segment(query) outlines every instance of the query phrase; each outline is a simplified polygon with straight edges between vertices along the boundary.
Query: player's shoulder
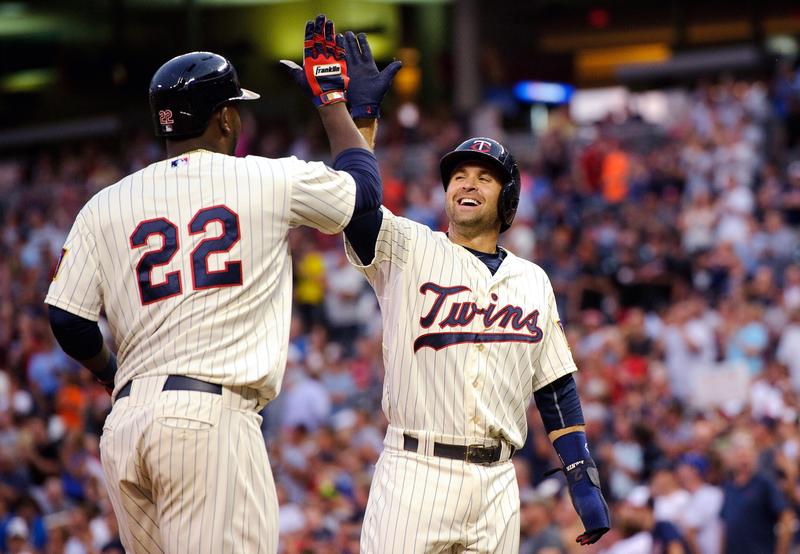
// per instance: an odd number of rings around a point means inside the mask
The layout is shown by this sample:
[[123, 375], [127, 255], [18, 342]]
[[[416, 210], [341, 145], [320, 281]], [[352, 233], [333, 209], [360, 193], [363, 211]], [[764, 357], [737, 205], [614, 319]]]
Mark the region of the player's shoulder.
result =
[[108, 205], [112, 198], [124, 193], [128, 193], [130, 188], [137, 182], [141, 182], [146, 172], [159, 162], [155, 162], [129, 174], [95, 192], [84, 205], [81, 211], [86, 216], [97, 214], [101, 211], [101, 206]]
[[414, 236], [449, 243], [447, 237], [444, 232], [435, 231], [426, 225], [405, 217], [396, 215], [385, 206], [381, 205], [381, 209], [384, 221], [400, 230], [409, 237]]
[[276, 158], [250, 154], [236, 159], [241, 160], [245, 163], [260, 165], [271, 165], [294, 166], [302, 162], [295, 155]]
[[141, 185], [152, 180], [152, 176], [158, 172], [158, 168], [166, 165], [171, 160], [159, 160], [142, 167], [139, 169], [128, 174], [116, 181], [99, 190], [90, 200], [91, 201], [106, 195], [117, 193], [134, 186], [137, 184]]
[[284, 177], [288, 183], [300, 181], [312, 181], [317, 182], [321, 179], [338, 172], [323, 162], [319, 161], [308, 161], [301, 159], [294, 155], [277, 158], [271, 158], [254, 155], [249, 155], [243, 158], [249, 164], [257, 166], [262, 175], [266, 174], [270, 174], [274, 176], [280, 175]]
[[512, 264], [519, 268], [519, 270], [536, 279], [539, 280], [549, 281], [549, 277], [545, 271], [541, 266], [534, 262], [516, 255], [512, 251], [505, 247], [501, 247], [506, 253], [506, 257], [504, 263]]
[[292, 172], [301, 172], [308, 169], [322, 164], [322, 162], [305, 161], [294, 155], [274, 158], [256, 155], [248, 155], [240, 159], [249, 164], [275, 168], [281, 168], [285, 171]]

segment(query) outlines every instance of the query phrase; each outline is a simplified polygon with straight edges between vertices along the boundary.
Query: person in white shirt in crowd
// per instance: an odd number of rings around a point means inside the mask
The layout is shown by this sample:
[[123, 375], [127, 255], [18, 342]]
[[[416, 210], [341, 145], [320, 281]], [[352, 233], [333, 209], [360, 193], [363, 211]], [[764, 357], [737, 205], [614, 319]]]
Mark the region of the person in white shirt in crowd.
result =
[[691, 199], [688, 206], [681, 215], [679, 219], [679, 227], [682, 232], [682, 245], [687, 252], [692, 253], [711, 248], [714, 242], [714, 230], [717, 219], [717, 215], [711, 200], [711, 196], [708, 190], [702, 189], [695, 194]]
[[698, 298], [674, 305], [667, 314], [662, 337], [662, 345], [671, 388], [675, 396], [682, 400], [686, 400], [689, 394], [689, 373], [698, 368], [707, 367], [716, 361], [717, 351], [713, 325], [704, 317], [704, 302]]
[[789, 321], [781, 333], [776, 354], [776, 359], [788, 368], [792, 386], [795, 392], [800, 392], [800, 305], [792, 309], [789, 315]]
[[354, 342], [361, 332], [367, 320], [375, 316], [376, 304], [372, 295], [368, 293], [363, 276], [359, 271], [349, 264], [343, 250], [335, 250], [326, 259], [325, 281], [326, 285], [324, 304], [327, 327], [330, 331], [330, 339], [342, 345], [347, 354], [351, 354]]
[[786, 376], [786, 369], [778, 362], [772, 361], [767, 363], [764, 372], [750, 385], [750, 403], [751, 417], [758, 422], [767, 418], [777, 421], [783, 417], [787, 408], [785, 398], [788, 398], [789, 386]]
[[716, 229], [717, 241], [722, 242], [730, 242], [734, 244], [741, 244], [750, 239], [750, 228], [749, 221], [755, 206], [755, 200], [752, 190], [747, 186], [739, 181], [735, 176], [730, 175], [724, 183], [724, 187], [719, 196], [716, 206], [716, 210], [719, 217]]
[[651, 494], [654, 500], [654, 518], [659, 521], [668, 521], [676, 525], [681, 514], [688, 504], [690, 499], [689, 493], [680, 486], [677, 480], [673, 463], [666, 460], [655, 466], [651, 479]]
[[722, 524], [719, 517], [719, 512], [722, 506], [723, 494], [720, 488], [710, 484], [705, 480], [709, 467], [708, 461], [702, 456], [692, 453], [688, 453], [680, 458], [677, 467], [677, 476], [681, 485], [689, 494], [689, 500], [678, 517], [677, 522], [694, 552], [698, 554], [716, 554], [720, 552], [722, 531]]
[[646, 487], [640, 486], [634, 488], [618, 506], [615, 512], [615, 527], [623, 537], [610, 547], [601, 551], [602, 554], [652, 554], [654, 545], [653, 538], [643, 517], [643, 510], [649, 499], [649, 492]]
[[29, 541], [29, 530], [27, 524], [22, 518], [17, 516], [10, 519], [6, 527], [6, 552], [9, 554], [33, 554], [34, 551]]
[[302, 426], [312, 432], [328, 420], [332, 410], [332, 400], [329, 392], [321, 381], [321, 374], [324, 369], [324, 360], [317, 356], [311, 354], [306, 360], [305, 371], [301, 372], [296, 367], [291, 371], [293, 375], [291, 384], [284, 393], [282, 425], [284, 429]]
[[790, 259], [798, 246], [798, 237], [797, 232], [787, 225], [783, 213], [776, 209], [767, 211], [764, 215], [763, 225], [753, 238], [755, 250], [760, 259], [782, 261]]

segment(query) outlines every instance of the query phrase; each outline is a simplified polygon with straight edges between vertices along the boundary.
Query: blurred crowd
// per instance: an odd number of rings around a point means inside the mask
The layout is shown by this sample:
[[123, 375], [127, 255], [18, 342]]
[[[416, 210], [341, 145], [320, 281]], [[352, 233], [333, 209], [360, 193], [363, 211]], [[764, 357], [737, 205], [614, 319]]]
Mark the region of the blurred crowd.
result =
[[[469, 134], [488, 134], [508, 142], [522, 166], [522, 200], [515, 224], [501, 239], [508, 249], [543, 266], [551, 278], [579, 372], [577, 376], [590, 443], [612, 513], [613, 531], [590, 549], [573, 543], [582, 530], [561, 480], [544, 474], [558, 463], [534, 405], [530, 407], [528, 442], [514, 457], [521, 493], [521, 553], [766, 553], [799, 548], [800, 469], [800, 164], [794, 120], [800, 117], [800, 80], [789, 70], [770, 84], [729, 80], [696, 86], [666, 124], [648, 123], [632, 111], [612, 115], [592, 126], [575, 126], [565, 109], [552, 109], [548, 129], [537, 136], [506, 133], [488, 105], [470, 125], [445, 115], [416, 118], [384, 117], [378, 150], [384, 185], [384, 203], [393, 211], [442, 231], [446, 226], [437, 159]], [[87, 198], [119, 178], [163, 157], [162, 147], [144, 134], [132, 133], [113, 147], [99, 142], [67, 144], [0, 161], [0, 521], [0, 552], [81, 554], [123, 552], [99, 465], [98, 440], [111, 401], [105, 391], [61, 351], [50, 333], [43, 301], [52, 268], [75, 215]], [[264, 412], [264, 433], [280, 500], [281, 552], [356, 553], [374, 463], [381, 450], [386, 423], [380, 411], [383, 378], [380, 316], [372, 291], [344, 257], [341, 239], [298, 228], [291, 233], [295, 283], [289, 359], [283, 391]], [[296, 131], [247, 116], [238, 154], [324, 158], [324, 141], [317, 127]]]

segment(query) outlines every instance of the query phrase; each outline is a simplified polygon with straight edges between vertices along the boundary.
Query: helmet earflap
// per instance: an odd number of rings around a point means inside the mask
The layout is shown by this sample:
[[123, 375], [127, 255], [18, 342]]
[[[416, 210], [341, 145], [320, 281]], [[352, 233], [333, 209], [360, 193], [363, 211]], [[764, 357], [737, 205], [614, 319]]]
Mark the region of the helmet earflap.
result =
[[500, 195], [498, 199], [498, 213], [501, 224], [501, 233], [507, 230], [513, 221], [517, 211], [520, 193], [519, 172], [515, 162], [511, 171], [512, 177], [503, 183]]

